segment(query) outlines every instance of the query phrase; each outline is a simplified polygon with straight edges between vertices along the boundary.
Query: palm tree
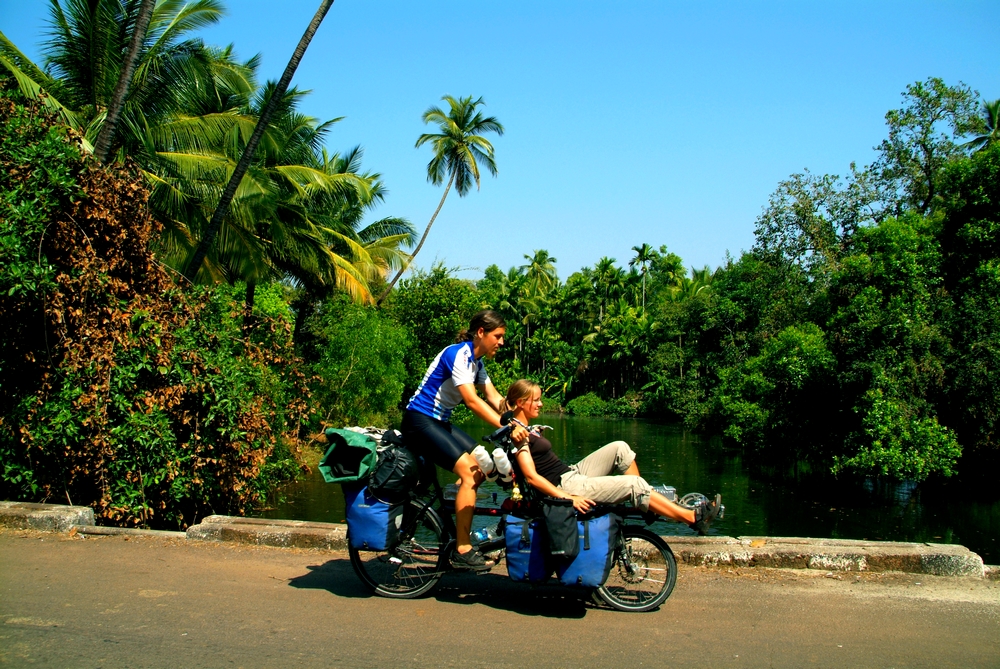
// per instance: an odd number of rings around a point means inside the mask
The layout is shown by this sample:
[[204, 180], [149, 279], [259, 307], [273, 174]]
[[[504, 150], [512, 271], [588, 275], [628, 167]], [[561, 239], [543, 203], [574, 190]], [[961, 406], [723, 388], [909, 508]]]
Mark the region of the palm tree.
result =
[[991, 102], [984, 101], [981, 119], [985, 127], [985, 132], [975, 137], [970, 141], [962, 146], [973, 152], [977, 152], [982, 151], [1000, 140], [1000, 98]]
[[630, 268], [637, 264], [640, 266], [642, 278], [642, 306], [644, 312], [645, 310], [646, 282], [646, 276], [648, 265], [656, 258], [656, 251], [649, 245], [644, 243], [639, 246], [631, 247], [637, 253], [629, 263]]
[[693, 299], [702, 296], [710, 294], [711, 286], [716, 274], [707, 266], [699, 270], [692, 267], [691, 272], [691, 277], [681, 276], [678, 285], [671, 288], [669, 294], [670, 299], [676, 302]]
[[604, 321], [605, 308], [610, 298], [612, 289], [618, 286], [622, 281], [622, 274], [620, 269], [615, 265], [616, 261], [614, 258], [602, 257], [595, 265], [592, 276], [592, 280], [594, 284], [595, 291], [601, 295], [599, 315], [599, 321]]
[[[471, 96], [457, 99], [447, 95], [442, 98], [450, 107], [448, 113], [437, 107], [431, 107], [422, 116], [424, 123], [437, 123], [440, 132], [422, 134], [414, 145], [418, 148], [427, 143], [431, 143], [434, 154], [427, 168], [427, 180], [439, 186], [448, 175], [448, 181], [440, 202], [430, 219], [415, 249], [411, 255], [410, 262], [419, 253], [453, 184], [460, 197], [467, 195], [474, 181], [478, 191], [480, 187], [480, 162], [493, 176], [497, 175], [493, 146], [482, 134], [492, 132], [502, 137], [504, 128], [495, 117], [484, 117], [477, 107], [485, 104], [481, 97], [473, 101]], [[408, 262], [395, 275], [377, 301], [379, 305], [385, 299], [409, 264]]]
[[533, 256], [524, 255], [525, 259], [529, 261], [527, 265], [522, 265], [520, 269], [526, 277], [530, 291], [536, 295], [544, 295], [557, 286], [559, 282], [555, 266], [557, 259], [549, 255], [547, 250], [534, 250]]
[[[238, 190], [199, 275], [199, 281], [244, 280], [248, 285], [247, 304], [252, 303], [254, 287], [258, 282], [273, 279], [288, 279], [307, 288], [313, 298], [337, 287], [359, 302], [371, 301], [370, 284], [401, 265], [407, 259], [398, 247], [412, 244], [416, 233], [404, 219], [386, 218], [359, 230], [363, 215], [384, 200], [385, 189], [378, 174], [360, 172], [362, 149], [354, 148], [344, 156], [327, 154], [322, 147], [324, 136], [338, 119], [325, 122], [297, 113], [296, 106], [304, 94], [294, 89], [285, 93]], [[169, 135], [172, 150], [155, 151], [161, 167], [155, 182], [151, 201], [164, 217], [181, 219], [176, 226], [198, 237], [229, 179], [244, 148], [247, 125], [234, 125], [218, 147], [187, 146], [184, 136]], [[276, 84], [270, 83], [260, 90], [240, 113], [252, 119], [276, 92]], [[173, 264], [186, 265], [191, 248], [182, 246], [167, 258]]]
[[[135, 2], [123, 3], [119, 0], [93, 0], [89, 2], [69, 2], [65, 8], [56, 0], [50, 6], [49, 37], [44, 47], [45, 69], [31, 62], [0, 32], [0, 64], [14, 76], [22, 93], [58, 113], [62, 120], [82, 133], [84, 148], [91, 152], [105, 124], [107, 114], [123, 78], [124, 56], [131, 45], [130, 31], [121, 28], [138, 24], [140, 7]], [[130, 77], [127, 95], [123, 95], [120, 119], [123, 131], [108, 137], [108, 151], [133, 155], [142, 145], [141, 133], [176, 115], [183, 107], [182, 89], [202, 85], [216, 76], [201, 40], [186, 37], [190, 31], [218, 22], [223, 12], [220, 0], [200, 0], [185, 3], [178, 0], [161, 0], [154, 9], [134, 60], [135, 74]], [[196, 124], [188, 123], [193, 132]]]
[[140, 46], [144, 42], [156, 0], [142, 0], [140, 5], [133, 29], [128, 51], [122, 65], [118, 81], [109, 104], [105, 122], [97, 141], [94, 153], [96, 160], [103, 163], [106, 157], [117, 127], [120, 115], [131, 81], [135, 68]]
[[313, 37], [334, 0], [322, 0], [321, 4], [300, 40], [273, 92], [262, 111], [252, 134], [221, 197], [204, 234], [185, 272], [185, 276], [190, 280], [194, 279], [200, 269], [209, 250], [215, 242], [220, 228], [238, 188], [253, 158], [258, 144], [266, 129], [279, 101], [284, 97], [296, 69]]

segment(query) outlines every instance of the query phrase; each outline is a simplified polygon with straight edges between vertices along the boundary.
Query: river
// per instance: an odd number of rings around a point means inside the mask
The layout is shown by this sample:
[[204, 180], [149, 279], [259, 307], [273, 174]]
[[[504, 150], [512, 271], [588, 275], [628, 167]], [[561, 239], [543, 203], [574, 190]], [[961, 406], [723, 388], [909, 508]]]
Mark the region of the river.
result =
[[[808, 467], [764, 467], [739, 451], [723, 448], [721, 441], [684, 430], [681, 426], [638, 420], [605, 420], [542, 414], [538, 422], [554, 427], [547, 435], [560, 458], [571, 464], [603, 444], [620, 439], [629, 443], [637, 453], [641, 474], [652, 483], [675, 486], [679, 495], [694, 491], [709, 494], [722, 493], [726, 516], [713, 525], [712, 534], [735, 536], [796, 536], [963, 544], [981, 555], [987, 564], [1000, 564], [1000, 487], [971, 486], [958, 477], [947, 481], [921, 484], [891, 483], [868, 478], [836, 477], [808, 471]], [[332, 522], [344, 522], [344, 502], [339, 485], [327, 485], [317, 471], [279, 490], [273, 505], [260, 513], [263, 517]], [[662, 535], [689, 535], [694, 533], [682, 524], [662, 521], [652, 527]], [[477, 438], [491, 431], [486, 424], [476, 420], [461, 427]], [[440, 471], [442, 482], [449, 479]]]

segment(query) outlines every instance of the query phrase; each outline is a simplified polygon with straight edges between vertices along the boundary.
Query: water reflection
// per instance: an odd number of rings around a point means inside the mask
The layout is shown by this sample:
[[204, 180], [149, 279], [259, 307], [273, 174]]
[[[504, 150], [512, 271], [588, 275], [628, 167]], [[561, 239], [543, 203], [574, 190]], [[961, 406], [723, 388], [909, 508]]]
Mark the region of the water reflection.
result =
[[[609, 420], [543, 415], [540, 421], [555, 428], [547, 434], [558, 456], [571, 464], [607, 442], [622, 439], [635, 449], [641, 473], [653, 484], [675, 485], [679, 495], [694, 491], [706, 494], [722, 493], [727, 516], [713, 526], [713, 534], [736, 536], [799, 536], [950, 543], [961, 543], [980, 554], [987, 564], [1000, 562], [1000, 490], [977, 488], [975, 499], [960, 478], [931, 484], [892, 483], [876, 479], [835, 478], [802, 465], [778, 466], [757, 462], [753, 457], [725, 449], [719, 440], [685, 431], [681, 426], [634, 420]], [[266, 517], [332, 522], [344, 522], [344, 502], [339, 486], [325, 484], [317, 472], [304, 480], [285, 487], [281, 493], [284, 500], [262, 514]], [[691, 530], [680, 524], [662, 521], [652, 528], [664, 535], [691, 535]], [[484, 423], [477, 421], [461, 426], [477, 439], [492, 430]], [[440, 481], [448, 483], [451, 477], [439, 469]]]

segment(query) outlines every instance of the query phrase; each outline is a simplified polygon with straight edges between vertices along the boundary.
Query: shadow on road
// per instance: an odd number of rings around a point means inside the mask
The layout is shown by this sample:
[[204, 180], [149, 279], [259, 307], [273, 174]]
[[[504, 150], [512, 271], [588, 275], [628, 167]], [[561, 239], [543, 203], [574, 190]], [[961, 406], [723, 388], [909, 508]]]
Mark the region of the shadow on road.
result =
[[309, 573], [290, 579], [289, 584], [293, 587], [303, 589], [317, 589], [326, 590], [339, 597], [354, 598], [370, 598], [372, 594], [359, 580], [349, 562], [349, 560], [332, 560], [320, 565], [308, 565]]
[[[589, 608], [594, 608], [588, 593], [558, 586], [533, 586], [511, 582], [505, 574], [495, 573], [477, 575], [448, 572], [428, 597], [445, 603], [464, 605], [481, 605], [524, 615], [563, 618], [583, 618]], [[308, 565], [309, 573], [290, 579], [289, 584], [296, 588], [326, 590], [337, 597], [362, 598], [374, 596], [358, 579], [347, 559], [337, 559], [318, 565]]]

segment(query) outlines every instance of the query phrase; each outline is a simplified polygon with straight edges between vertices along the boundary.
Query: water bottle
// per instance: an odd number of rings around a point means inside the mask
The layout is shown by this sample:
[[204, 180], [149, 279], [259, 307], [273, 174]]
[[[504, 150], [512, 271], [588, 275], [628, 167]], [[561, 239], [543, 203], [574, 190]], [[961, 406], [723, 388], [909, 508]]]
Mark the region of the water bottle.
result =
[[493, 458], [501, 481], [507, 483], [511, 481], [513, 477], [512, 467], [507, 455], [502, 448], [497, 447], [493, 452]]
[[480, 468], [486, 476], [487, 480], [492, 481], [497, 478], [494, 462], [485, 448], [481, 445], [477, 445], [471, 453], [478, 463]]
[[479, 528], [473, 531], [470, 536], [471, 542], [476, 545], [492, 541], [498, 538], [495, 532], [495, 528], [482, 527], [484, 528]]

